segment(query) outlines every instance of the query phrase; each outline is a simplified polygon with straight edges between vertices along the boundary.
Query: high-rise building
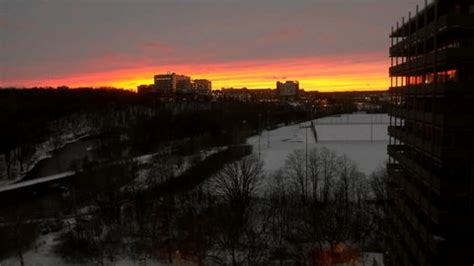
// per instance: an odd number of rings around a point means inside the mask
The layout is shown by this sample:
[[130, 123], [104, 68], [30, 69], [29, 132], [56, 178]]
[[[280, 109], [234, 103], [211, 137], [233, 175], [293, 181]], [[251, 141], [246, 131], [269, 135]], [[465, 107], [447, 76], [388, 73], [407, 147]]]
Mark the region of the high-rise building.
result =
[[195, 79], [193, 82], [195, 91], [200, 94], [210, 94], [212, 89], [212, 84], [210, 80], [204, 79]]
[[155, 88], [159, 91], [168, 92], [176, 92], [177, 82], [176, 74], [174, 73], [170, 73], [168, 74], [159, 74], [154, 76], [154, 84]]
[[298, 81], [287, 81], [283, 83], [279, 81], [277, 81], [276, 86], [276, 88], [278, 96], [283, 97], [294, 97], [298, 96], [299, 90], [299, 85]]
[[391, 99], [390, 112], [391, 120], [389, 129], [390, 141], [388, 148], [389, 161], [387, 166], [390, 180], [388, 217], [389, 227], [388, 239], [390, 246], [389, 259], [392, 265], [474, 265], [474, 125], [474, 0], [438, 0], [430, 4], [426, 3], [423, 9], [410, 14], [392, 29], [390, 55], [392, 63], [390, 68], [391, 84], [390, 93]]
[[189, 76], [181, 75], [175, 75], [176, 79], [176, 87], [175, 92], [182, 93], [187, 93], [191, 92], [192, 88], [191, 78]]
[[192, 88], [191, 82], [191, 78], [187, 76], [183, 75], [179, 75], [174, 73], [167, 74], [159, 74], [154, 76], [154, 84], [155, 88], [159, 91], [166, 92], [173, 92], [171, 93], [179, 92], [183, 93], [184, 92], [190, 92]]

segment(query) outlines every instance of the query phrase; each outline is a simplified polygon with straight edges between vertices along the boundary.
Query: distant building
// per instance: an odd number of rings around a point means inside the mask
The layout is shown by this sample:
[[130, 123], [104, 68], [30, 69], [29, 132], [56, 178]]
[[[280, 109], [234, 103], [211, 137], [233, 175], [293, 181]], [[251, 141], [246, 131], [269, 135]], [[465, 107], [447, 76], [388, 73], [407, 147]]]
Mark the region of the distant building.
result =
[[150, 85], [139, 85], [137, 88], [137, 92], [141, 94], [146, 93], [153, 93], [161, 99], [163, 100], [178, 101], [184, 100], [189, 101], [206, 101], [212, 99], [212, 81], [205, 79], [197, 79], [192, 82], [191, 77], [174, 73], [169, 73], [165, 74], [160, 74], [154, 75], [154, 83]]
[[277, 81], [276, 86], [277, 93], [279, 97], [286, 98], [295, 98], [298, 96], [299, 90], [299, 85], [298, 81], [287, 81], [283, 83], [279, 81]]
[[210, 80], [204, 79], [195, 79], [193, 82], [195, 92], [199, 94], [210, 94], [212, 89], [212, 83]]
[[175, 73], [172, 73], [168, 74], [159, 74], [154, 76], [154, 85], [157, 90], [164, 92], [175, 92], [177, 84], [176, 75]]
[[278, 101], [276, 93], [277, 92], [273, 89], [268, 89], [270, 88], [266, 89], [253, 89], [249, 90], [249, 93], [251, 96], [252, 101], [257, 102], [273, 102]]
[[154, 85], [157, 90], [161, 92], [168, 92], [173, 93], [180, 92], [178, 93], [188, 92], [192, 91], [191, 78], [184, 75], [179, 75], [175, 73], [170, 73], [168, 74], [159, 74], [154, 76]]
[[221, 90], [223, 99], [226, 100], [232, 100], [244, 102], [247, 102], [251, 100], [251, 96], [248, 89], [244, 87], [244, 88], [239, 89], [235, 88], [222, 88]]
[[191, 79], [189, 76], [181, 75], [175, 75], [176, 79], [176, 88], [174, 91], [178, 93], [188, 93], [192, 91], [192, 86]]

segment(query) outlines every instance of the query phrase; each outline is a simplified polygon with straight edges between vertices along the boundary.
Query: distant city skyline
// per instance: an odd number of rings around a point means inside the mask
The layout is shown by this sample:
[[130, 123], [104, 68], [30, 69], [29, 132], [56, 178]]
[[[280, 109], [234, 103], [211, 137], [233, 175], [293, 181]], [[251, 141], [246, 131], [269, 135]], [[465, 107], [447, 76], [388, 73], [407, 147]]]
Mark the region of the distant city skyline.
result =
[[153, 74], [171, 71], [189, 75], [196, 79], [203, 78], [211, 80], [214, 89], [225, 87], [274, 88], [276, 80], [299, 80], [301, 89], [326, 91], [377, 90], [388, 89], [389, 83], [387, 69], [390, 62], [387, 52], [389, 45], [389, 28], [408, 10], [414, 10], [417, 3], [422, 5], [425, 1], [365, 0], [299, 0], [293, 1], [273, 0], [226, 0], [222, 1], [212, 0], [110, 1], [106, 0], [92, 1], [27, 0], [19, 1], [5, 0], [0, 3], [0, 87], [13, 86], [107, 86], [134, 89], [139, 85], [153, 83]]

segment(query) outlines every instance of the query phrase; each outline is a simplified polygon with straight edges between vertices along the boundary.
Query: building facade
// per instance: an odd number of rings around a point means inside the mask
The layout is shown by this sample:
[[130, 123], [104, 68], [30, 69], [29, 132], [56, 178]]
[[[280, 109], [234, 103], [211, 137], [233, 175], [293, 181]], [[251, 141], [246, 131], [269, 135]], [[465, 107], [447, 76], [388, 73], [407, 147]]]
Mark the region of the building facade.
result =
[[191, 79], [189, 76], [181, 75], [177, 75], [175, 74], [176, 81], [176, 85], [175, 92], [180, 93], [190, 93], [192, 90], [192, 86]]
[[212, 83], [210, 80], [204, 79], [195, 79], [193, 82], [195, 92], [199, 94], [210, 94], [212, 89]]
[[154, 85], [156, 90], [161, 92], [176, 93], [190, 92], [192, 89], [191, 78], [187, 76], [183, 75], [179, 75], [175, 73], [170, 73], [166, 74], [159, 74], [154, 76]]
[[287, 81], [283, 83], [284, 82], [277, 81], [276, 86], [276, 88], [278, 96], [285, 98], [294, 98], [298, 96], [299, 90], [299, 85], [298, 81]]
[[389, 161], [387, 166], [389, 177], [388, 236], [390, 265], [474, 265], [474, 259], [474, 110], [474, 0], [438, 0], [429, 4], [426, 1], [422, 11], [417, 7], [415, 12], [393, 27], [391, 35], [392, 45], [390, 49], [391, 64], [390, 71], [391, 80], [389, 113], [391, 117], [389, 132], [390, 137], [388, 149]]
[[177, 82], [176, 74], [174, 73], [170, 73], [168, 74], [159, 74], [154, 76], [154, 84], [155, 88], [159, 91], [168, 92], [176, 92]]

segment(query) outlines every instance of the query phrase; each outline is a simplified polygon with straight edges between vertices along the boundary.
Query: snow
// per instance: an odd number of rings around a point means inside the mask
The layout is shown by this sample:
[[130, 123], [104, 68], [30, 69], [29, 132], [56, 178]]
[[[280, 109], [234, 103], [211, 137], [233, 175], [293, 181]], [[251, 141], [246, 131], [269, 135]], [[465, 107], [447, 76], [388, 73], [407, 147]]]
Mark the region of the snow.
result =
[[[73, 175], [77, 172], [73, 171], [64, 172], [48, 176], [37, 178], [35, 179], [3, 186], [0, 186], [0, 193], [12, 190], [37, 184], [56, 180], [68, 177]], [[184, 160], [180, 167], [175, 169], [175, 176], [178, 176], [186, 171], [191, 166], [190, 161], [193, 156], [186, 156]], [[162, 153], [154, 153], [138, 156], [132, 159], [140, 164], [144, 164], [152, 162], [153, 156], [157, 155]], [[225, 149], [225, 147], [218, 147], [209, 149], [200, 151], [201, 161], [211, 155], [221, 151]], [[148, 173], [148, 171], [141, 170], [137, 181], [141, 185], [147, 184], [145, 178]]]
[[288, 155], [293, 151], [297, 149], [305, 149], [307, 140], [308, 150], [317, 147], [326, 147], [341, 155], [345, 155], [356, 163], [360, 171], [368, 175], [374, 171], [387, 160], [388, 156], [386, 150], [388, 143], [388, 137], [387, 130], [389, 118], [387, 114], [348, 114], [344, 115], [328, 117], [319, 119], [313, 121], [318, 135], [318, 142], [315, 141], [310, 125], [310, 121], [288, 126], [281, 127], [274, 130], [262, 132], [260, 136], [254, 136], [247, 139], [247, 143], [253, 145], [254, 151], [258, 156], [260, 149], [260, 157], [265, 164], [265, 168], [269, 173], [277, 170], [283, 166]]
[[[51, 250], [55, 243], [56, 239], [59, 235], [59, 233], [49, 233], [51, 234], [44, 235], [38, 238], [33, 249], [28, 251], [23, 254], [25, 265], [45, 266], [46, 265], [67, 265], [59, 258], [53, 254], [52, 250]], [[0, 266], [13, 266], [20, 265], [19, 257], [15, 256], [0, 262]]]
[[[309, 121], [289, 126], [283, 126], [273, 130], [264, 132], [259, 136], [254, 136], [247, 139], [247, 143], [253, 145], [254, 151], [258, 156], [260, 150], [260, 157], [265, 164], [265, 170], [272, 172], [283, 166], [288, 154], [297, 149], [305, 149], [306, 143], [309, 149], [316, 147], [326, 147], [340, 154], [344, 154], [354, 161], [358, 166], [359, 170], [368, 175], [387, 160], [386, 147], [388, 143], [387, 127], [389, 117], [385, 114], [348, 114], [335, 117], [329, 117], [313, 120], [318, 137], [318, 142], [316, 142], [311, 129]], [[50, 233], [39, 238], [36, 243], [36, 247], [31, 250], [25, 252], [24, 257], [26, 265], [69, 265], [51, 251], [60, 233], [57, 233]], [[72, 171], [62, 173], [10, 185], [0, 188], [0, 193], [21, 187], [68, 177], [76, 173]], [[362, 253], [363, 265], [372, 265], [375, 260], [379, 265], [383, 265], [383, 254], [377, 253]], [[140, 164], [150, 163], [155, 154], [147, 154], [133, 159]], [[129, 258], [121, 258], [112, 265], [137, 265], [140, 263]], [[11, 265], [19, 265], [19, 260], [15, 256], [0, 262], [0, 266]], [[206, 150], [201, 153], [201, 160], [225, 148], [219, 147], [212, 149]], [[183, 171], [189, 167], [190, 157], [185, 159], [181, 169], [175, 171]], [[140, 183], [146, 176], [147, 171], [145, 169], [136, 182]], [[147, 263], [155, 265], [168, 265], [161, 264], [155, 260], [147, 260]], [[47, 154], [47, 148], [42, 154]]]
[[[169, 148], [168, 150], [164, 151], [163, 150], [159, 152], [147, 154], [136, 157], [132, 160], [140, 164], [152, 163], [153, 157], [157, 155], [162, 155], [168, 152], [169, 152]], [[214, 147], [216, 148], [212, 148], [204, 150], [199, 151], [200, 157], [201, 155], [203, 160], [204, 159], [211, 155], [222, 151], [226, 149], [226, 147]], [[185, 159], [188, 159], [193, 156], [187, 156], [189, 157], [185, 157]]]
[[329, 149], [334, 151], [338, 154], [343, 154], [356, 163], [358, 170], [365, 174], [368, 176], [378, 168], [379, 166], [384, 164], [388, 158], [387, 151], [386, 149], [389, 141], [376, 141], [372, 142], [346, 142], [322, 143], [315, 146], [323, 146]]
[[383, 266], [384, 264], [383, 259], [383, 255], [382, 253], [364, 252], [366, 253], [362, 253], [361, 260], [362, 258], [362, 266], [371, 266], [376, 265]]
[[337, 115], [325, 117], [315, 120], [314, 119], [314, 123], [319, 124], [350, 124], [348, 123], [355, 124], [371, 124], [369, 123], [378, 124], [389, 124], [389, 116], [386, 114], [370, 114], [357, 112], [357, 113], [348, 114], [342, 115]]
[[71, 176], [75, 174], [75, 171], [69, 171], [65, 172], [49, 176], [26, 181], [13, 184], [2, 187], [0, 187], [0, 193], [3, 192], [29, 186], [41, 183], [47, 182], [64, 178]]
[[[213, 148], [202, 150], [197, 153], [190, 156], [184, 156], [182, 161], [179, 165], [173, 164], [173, 176], [175, 177], [179, 176], [189, 169], [192, 165], [192, 160], [198, 156], [201, 161], [212, 155], [222, 151], [226, 149], [226, 147], [213, 147]], [[150, 167], [141, 167], [138, 172], [138, 177], [134, 180], [132, 185], [138, 188], [144, 189], [149, 187], [150, 181], [150, 175], [151, 171], [157, 170]], [[157, 153], [148, 154], [136, 157], [133, 160], [138, 163], [143, 165], [149, 163], [153, 164], [153, 158], [158, 155], [163, 155], [163, 151]]]
[[[43, 266], [58, 265], [62, 265], [66, 266], [73, 265], [98, 265], [98, 262], [76, 263], [69, 263], [63, 260], [57, 255], [54, 253], [53, 249], [57, 242], [59, 237], [64, 231], [41, 235], [36, 241], [33, 248], [27, 251], [23, 255], [25, 265]], [[121, 257], [112, 262], [108, 261], [103, 262], [106, 265], [122, 266], [143, 265], [144, 261], [148, 265], [155, 265], [159, 266], [172, 265], [176, 264], [170, 264], [162, 263], [153, 258], [146, 258], [141, 259], [141, 262], [127, 257]], [[17, 255], [0, 261], [0, 266], [20, 266], [20, 261]]]
[[[27, 160], [25, 168], [23, 172], [19, 172], [14, 179], [8, 180], [4, 179], [0, 179], [0, 186], [3, 185], [13, 184], [21, 179], [30, 171], [36, 166], [36, 164], [45, 159], [52, 157], [52, 152], [65, 146], [76, 142], [82, 139], [90, 136], [90, 134], [84, 134], [80, 135], [74, 134], [66, 134], [60, 137], [60, 145], [55, 145], [52, 140], [43, 142], [44, 143], [39, 144], [35, 147], [35, 151], [33, 155]], [[18, 171], [18, 166], [14, 165], [13, 167]], [[1, 163], [4, 160], [0, 160]]]

